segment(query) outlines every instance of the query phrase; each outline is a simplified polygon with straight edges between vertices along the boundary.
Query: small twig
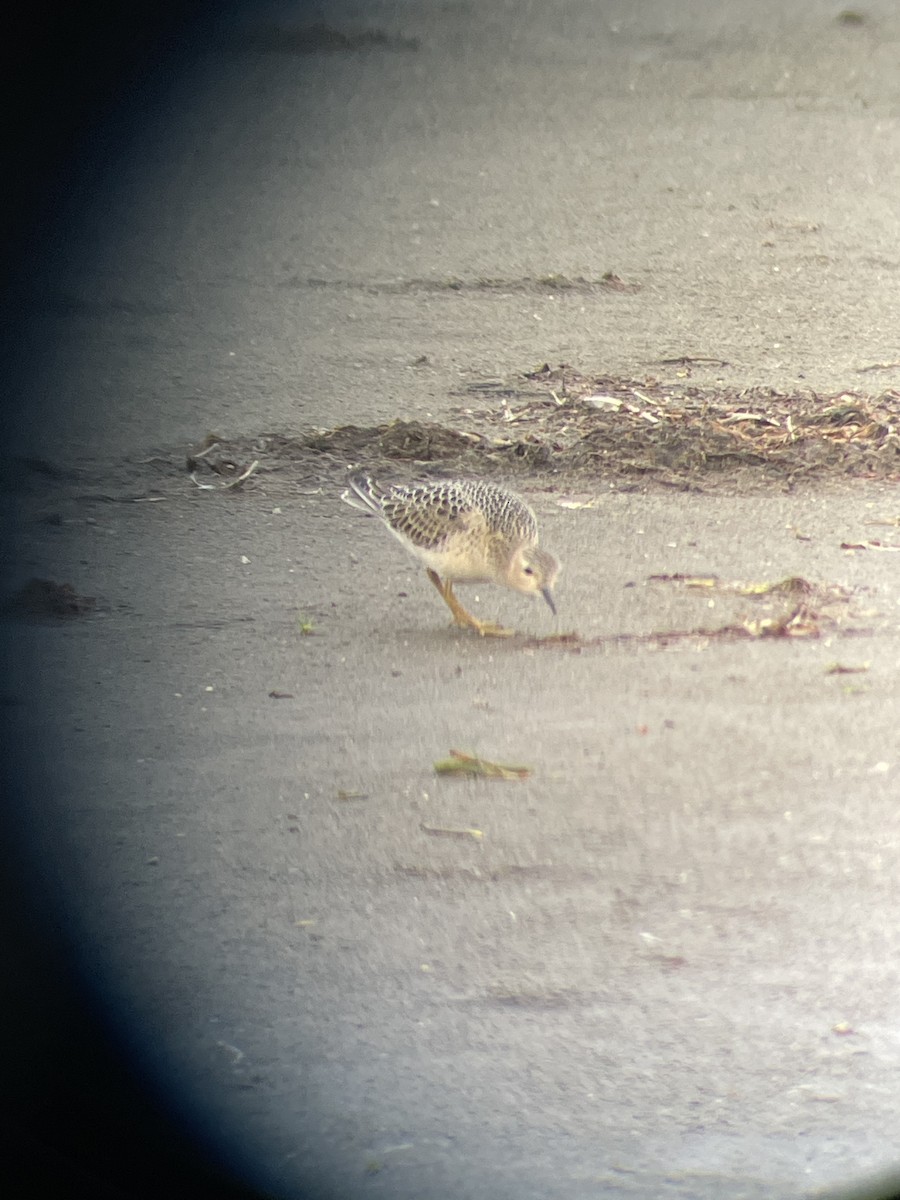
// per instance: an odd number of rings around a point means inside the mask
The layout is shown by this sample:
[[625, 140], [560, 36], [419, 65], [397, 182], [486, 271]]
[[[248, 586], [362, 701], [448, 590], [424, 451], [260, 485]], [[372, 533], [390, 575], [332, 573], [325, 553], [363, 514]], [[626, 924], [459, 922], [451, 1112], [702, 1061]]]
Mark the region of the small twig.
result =
[[702, 356], [681, 355], [679, 356], [657, 360], [650, 365], [661, 365], [686, 366], [694, 364], [702, 364], [715, 365], [725, 367], [730, 365], [729, 361], [718, 358]]
[[870, 364], [856, 368], [857, 373], [864, 373], [883, 370], [888, 370], [900, 367], [900, 361], [890, 361]]
[[208, 446], [201, 451], [191, 453], [191, 457], [196, 460], [204, 458], [207, 455], [221, 443], [217, 440], [211, 442]]
[[470, 839], [477, 841], [481, 841], [484, 836], [483, 831], [475, 828], [434, 827], [421, 822], [420, 828], [423, 832], [432, 836]]
[[260, 460], [254, 460], [248, 468], [238, 477], [233, 480], [226, 482], [223, 486], [229, 489], [237, 487], [253, 474], [259, 466]]
[[663, 403], [650, 397], [644, 393], [635, 388], [631, 388], [630, 390], [635, 397], [641, 401], [656, 408], [660, 408], [663, 407]]

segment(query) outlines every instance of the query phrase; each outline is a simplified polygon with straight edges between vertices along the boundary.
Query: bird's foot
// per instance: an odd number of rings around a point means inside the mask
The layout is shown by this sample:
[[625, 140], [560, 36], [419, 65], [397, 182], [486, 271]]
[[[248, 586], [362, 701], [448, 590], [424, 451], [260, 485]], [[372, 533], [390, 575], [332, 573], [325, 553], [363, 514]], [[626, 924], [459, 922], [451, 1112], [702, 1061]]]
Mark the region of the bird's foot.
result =
[[480, 620], [465, 612], [465, 617], [456, 617], [455, 622], [458, 626], [473, 629], [480, 637], [491, 637], [506, 638], [515, 636], [516, 631], [493, 622]]
[[481, 621], [465, 609], [456, 596], [450, 581], [442, 581], [435, 571], [428, 569], [427, 576], [438, 591], [453, 614], [454, 623], [458, 626], [472, 629], [483, 637], [510, 637], [515, 635], [515, 630], [505, 628], [493, 622]]

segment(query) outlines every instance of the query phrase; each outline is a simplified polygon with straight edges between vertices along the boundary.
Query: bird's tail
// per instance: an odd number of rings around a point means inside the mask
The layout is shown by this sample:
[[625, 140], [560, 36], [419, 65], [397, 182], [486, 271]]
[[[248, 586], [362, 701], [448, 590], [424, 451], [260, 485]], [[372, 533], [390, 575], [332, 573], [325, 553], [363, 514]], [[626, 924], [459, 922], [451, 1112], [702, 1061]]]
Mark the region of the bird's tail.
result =
[[381, 515], [380, 490], [376, 482], [369, 476], [362, 473], [354, 473], [348, 478], [349, 486], [342, 494], [341, 499], [350, 506], [372, 515]]

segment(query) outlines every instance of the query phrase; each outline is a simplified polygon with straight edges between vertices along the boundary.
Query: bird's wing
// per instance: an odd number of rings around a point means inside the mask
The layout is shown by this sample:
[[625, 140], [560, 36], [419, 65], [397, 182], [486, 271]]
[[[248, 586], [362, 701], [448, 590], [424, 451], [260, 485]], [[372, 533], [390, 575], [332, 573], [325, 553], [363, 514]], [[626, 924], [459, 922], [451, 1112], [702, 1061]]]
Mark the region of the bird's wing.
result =
[[380, 503], [376, 497], [376, 486], [373, 480], [366, 476], [359, 474], [349, 477], [349, 486], [341, 495], [341, 499], [350, 506], [365, 512], [369, 515], [382, 515]]

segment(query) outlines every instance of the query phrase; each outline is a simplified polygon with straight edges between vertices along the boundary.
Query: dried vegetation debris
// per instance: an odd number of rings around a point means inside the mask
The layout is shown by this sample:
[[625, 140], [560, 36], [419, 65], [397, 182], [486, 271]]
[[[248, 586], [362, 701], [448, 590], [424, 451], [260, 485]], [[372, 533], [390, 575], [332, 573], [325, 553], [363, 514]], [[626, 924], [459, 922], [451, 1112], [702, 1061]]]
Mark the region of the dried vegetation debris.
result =
[[[289, 490], [342, 480], [350, 464], [363, 464], [378, 472], [398, 463], [409, 464], [409, 471], [420, 471], [422, 464], [468, 462], [468, 453], [481, 447], [485, 440], [478, 434], [461, 432], [435, 423], [399, 420], [374, 426], [346, 425], [296, 436], [268, 434], [250, 438], [223, 438], [211, 433], [186, 454], [185, 467], [192, 482], [201, 491], [266, 489], [280, 485]], [[158, 457], [152, 463], [161, 473], [170, 473], [171, 463]], [[477, 456], [469, 469], [478, 475]]]
[[857, 591], [840, 585], [814, 582], [798, 576], [792, 576], [776, 581], [730, 581], [712, 575], [659, 574], [648, 576], [647, 585], [674, 587], [689, 593], [746, 598], [751, 604], [723, 622], [655, 630], [644, 633], [623, 633], [585, 637], [576, 632], [524, 639], [523, 644], [530, 649], [557, 649], [580, 653], [585, 649], [612, 646], [635, 646], [659, 650], [686, 643], [702, 648], [714, 643], [767, 639], [817, 639], [824, 636], [853, 636], [870, 632], [853, 622], [857, 616], [850, 607]]
[[[227, 488], [240, 487], [258, 468], [260, 464], [259, 459], [254, 459], [247, 465], [238, 457], [245, 453], [242, 446], [236, 454], [229, 449], [229, 445], [215, 433], [209, 433], [197, 448], [187, 452], [186, 467], [193, 483], [202, 490], [213, 490], [218, 485]], [[204, 471], [208, 477], [218, 476], [217, 482], [202, 482], [198, 475]]]
[[63, 620], [87, 616], [97, 610], [97, 601], [95, 597], [82, 595], [70, 584], [39, 578], [31, 578], [20, 589], [7, 599], [3, 607], [6, 614], [13, 617], [38, 620]]
[[281, 286], [294, 288], [301, 287], [313, 289], [367, 293], [371, 295], [467, 294], [530, 295], [535, 296], [566, 293], [585, 295], [600, 291], [634, 294], [642, 289], [640, 284], [626, 281], [610, 270], [598, 277], [570, 276], [555, 272], [539, 275], [509, 276], [491, 276], [403, 277], [387, 279], [331, 278], [291, 275], [281, 281]]
[[846, 620], [854, 591], [841, 585], [813, 582], [799, 576], [791, 576], [775, 581], [728, 581], [714, 576], [654, 575], [648, 578], [649, 583], [673, 585], [689, 590], [748, 598], [754, 605], [757, 611], [741, 613], [735, 621], [710, 630], [693, 631], [694, 636], [725, 638], [817, 638], [827, 631], [833, 631]]
[[486, 441], [483, 435], [449, 428], [439, 424], [414, 420], [397, 420], [372, 427], [349, 425], [311, 434], [299, 440], [303, 448], [347, 459], [358, 453], [361, 448], [377, 460], [407, 462], [432, 462], [464, 458], [469, 452], [485, 449]]
[[348, 424], [291, 437], [276, 435], [226, 441], [210, 434], [188, 457], [188, 470], [198, 487], [241, 487], [253, 476], [297, 477], [299, 468], [318, 481], [359, 463], [378, 473], [401, 464], [407, 473], [465, 474], [470, 476], [534, 474], [597, 478], [617, 485], [711, 490], [721, 486], [741, 491], [856, 479], [900, 480], [900, 392], [890, 389], [875, 397], [847, 391], [829, 397], [808, 392], [784, 393], [769, 389], [700, 388], [687, 381], [669, 383], [585, 375], [566, 366], [544, 366], [508, 380], [473, 380], [462, 392], [468, 402], [452, 410], [453, 423], [400, 419], [371, 426]]
[[649, 476], [664, 484], [707, 486], [717, 480], [792, 483], [800, 477], [853, 477], [900, 478], [900, 392], [889, 390], [876, 397], [850, 392], [825, 397], [812, 392], [783, 393], [772, 389], [699, 388], [687, 382], [663, 383], [653, 378], [640, 381], [584, 375], [564, 365], [554, 368], [546, 364], [520, 377], [523, 388], [538, 388], [544, 395], [525, 395], [519, 404], [504, 395], [496, 407], [465, 412], [482, 429], [508, 428], [508, 439], [518, 456], [547, 468], [614, 478]]
[[451, 748], [449, 758], [434, 762], [434, 770], [439, 775], [459, 777], [473, 777], [506, 780], [522, 780], [530, 775], [531, 769], [526, 766], [495, 762]]

